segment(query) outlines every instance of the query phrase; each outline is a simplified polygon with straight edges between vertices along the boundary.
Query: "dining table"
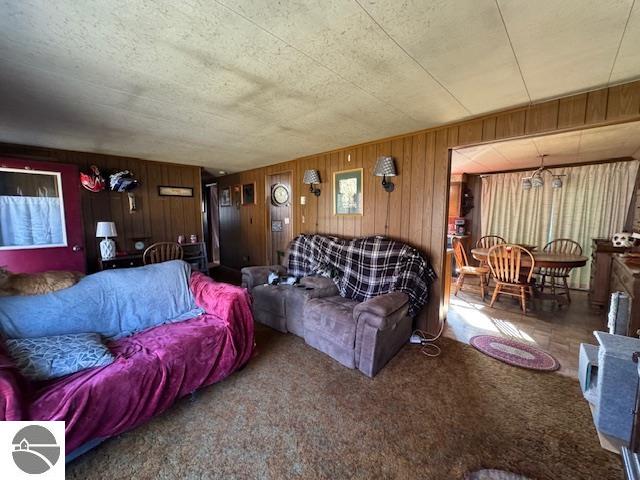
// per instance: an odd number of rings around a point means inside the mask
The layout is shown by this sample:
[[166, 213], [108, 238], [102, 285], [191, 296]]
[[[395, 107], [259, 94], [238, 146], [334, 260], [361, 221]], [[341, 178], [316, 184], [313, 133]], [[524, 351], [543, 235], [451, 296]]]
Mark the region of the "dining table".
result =
[[[588, 258], [585, 256], [566, 253], [541, 252], [533, 251], [532, 254], [534, 258], [536, 268], [578, 268], [586, 265]], [[479, 248], [471, 249], [471, 254], [476, 260], [486, 262], [489, 248]], [[530, 257], [527, 255], [521, 255], [521, 265], [525, 267], [531, 267]]]

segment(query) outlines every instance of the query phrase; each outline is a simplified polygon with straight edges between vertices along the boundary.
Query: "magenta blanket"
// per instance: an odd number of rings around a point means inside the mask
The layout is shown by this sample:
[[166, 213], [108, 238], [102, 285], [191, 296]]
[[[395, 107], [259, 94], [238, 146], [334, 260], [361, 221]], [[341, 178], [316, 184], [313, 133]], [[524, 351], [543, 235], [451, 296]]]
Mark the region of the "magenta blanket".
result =
[[198, 272], [191, 276], [190, 286], [197, 304], [207, 312], [196, 318], [178, 323], [163, 325], [107, 344], [117, 358], [113, 364], [80, 372], [39, 386], [36, 391], [29, 394], [17, 386], [22, 382], [15, 379], [12, 367], [5, 364], [0, 351], [0, 419], [64, 420], [66, 424], [66, 452], [70, 452], [92, 439], [114, 436], [138, 426], [169, 407], [179, 398], [207, 385], [220, 381], [245, 364], [251, 356], [254, 344], [253, 320], [250, 308], [250, 297], [244, 289], [216, 282]]

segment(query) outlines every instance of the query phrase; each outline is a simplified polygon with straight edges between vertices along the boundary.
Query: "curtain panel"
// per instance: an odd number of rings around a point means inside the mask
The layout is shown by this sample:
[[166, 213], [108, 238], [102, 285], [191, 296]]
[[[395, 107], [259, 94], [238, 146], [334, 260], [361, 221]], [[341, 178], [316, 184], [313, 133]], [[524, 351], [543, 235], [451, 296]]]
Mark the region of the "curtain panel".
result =
[[50, 197], [0, 196], [0, 246], [6, 247], [58, 245], [64, 244], [64, 230], [62, 222], [60, 198]]
[[[551, 176], [545, 174], [543, 187], [526, 191], [521, 188], [521, 177], [530, 176], [534, 171], [487, 175], [482, 178], [481, 213], [481, 235], [499, 235], [512, 243], [525, 243], [537, 245], [540, 250], [550, 241], [559, 238], [568, 238], [578, 242], [582, 246], [584, 256], [591, 257], [592, 238], [609, 238], [623, 228], [633, 194], [640, 161], [632, 161], [596, 164], [574, 167], [552, 168], [553, 174], [565, 174], [562, 189], [552, 189]], [[572, 271], [569, 281], [570, 288], [589, 289], [591, 265], [589, 261], [586, 266]]]

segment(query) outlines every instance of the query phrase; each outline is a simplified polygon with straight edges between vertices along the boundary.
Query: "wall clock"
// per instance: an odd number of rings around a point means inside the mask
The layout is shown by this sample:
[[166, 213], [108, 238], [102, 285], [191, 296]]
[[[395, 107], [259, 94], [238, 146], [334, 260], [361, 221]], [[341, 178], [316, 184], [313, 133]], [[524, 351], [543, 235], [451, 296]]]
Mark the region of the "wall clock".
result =
[[283, 184], [279, 183], [272, 186], [271, 191], [271, 200], [273, 205], [278, 206], [284, 206], [289, 203], [290, 195], [288, 187]]

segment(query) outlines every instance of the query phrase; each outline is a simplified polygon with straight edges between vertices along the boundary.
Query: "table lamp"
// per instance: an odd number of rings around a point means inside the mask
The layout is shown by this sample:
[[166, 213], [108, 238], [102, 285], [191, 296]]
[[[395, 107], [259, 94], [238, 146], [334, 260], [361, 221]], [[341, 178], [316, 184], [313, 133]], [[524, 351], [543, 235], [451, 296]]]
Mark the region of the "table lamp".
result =
[[115, 242], [108, 237], [117, 237], [116, 227], [114, 222], [97, 222], [96, 237], [99, 238], [103, 237], [103, 239], [100, 243], [100, 251], [102, 260], [109, 260], [114, 258], [116, 251]]

